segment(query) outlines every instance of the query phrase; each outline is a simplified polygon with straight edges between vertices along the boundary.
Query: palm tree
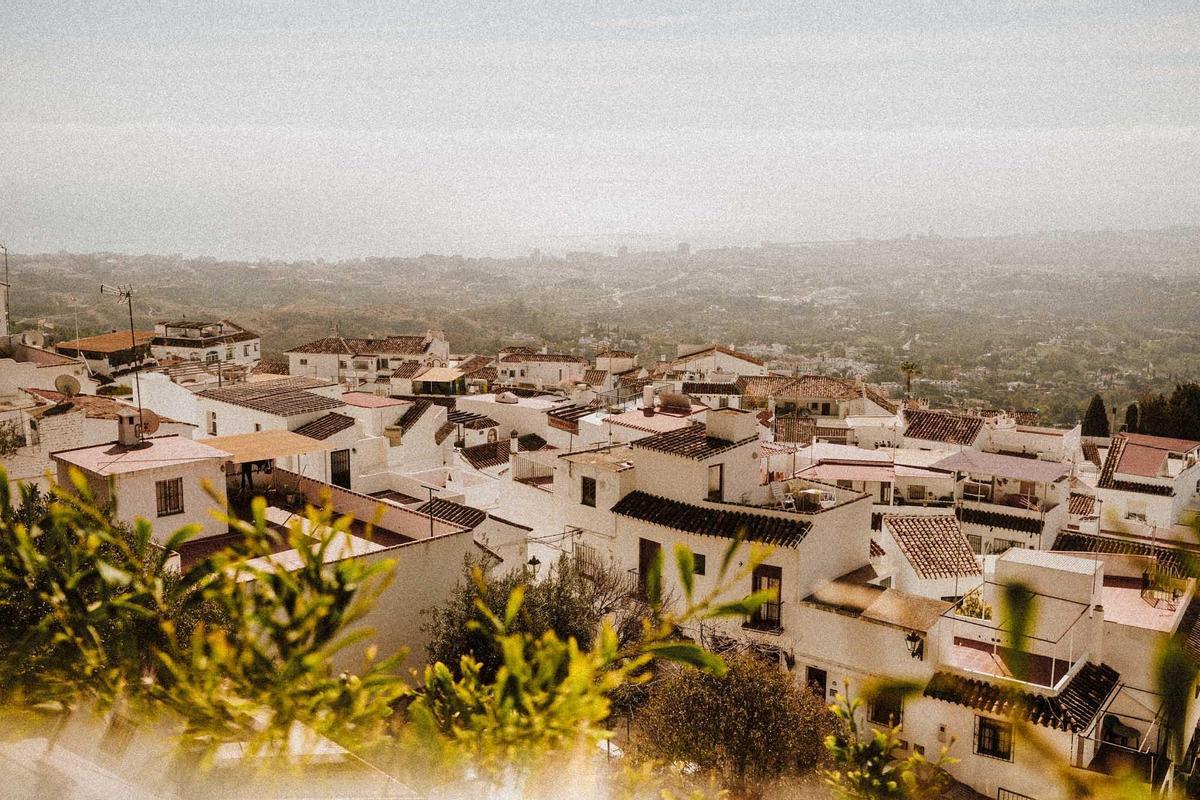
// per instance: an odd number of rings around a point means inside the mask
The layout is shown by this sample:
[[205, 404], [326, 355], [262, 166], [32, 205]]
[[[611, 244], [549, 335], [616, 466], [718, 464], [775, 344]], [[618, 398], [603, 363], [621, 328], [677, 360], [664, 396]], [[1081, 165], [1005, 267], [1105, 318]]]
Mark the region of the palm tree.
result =
[[910, 360], [906, 360], [900, 363], [899, 368], [900, 372], [904, 374], [906, 383], [905, 384], [906, 395], [911, 395], [911, 384], [913, 376], [922, 374], [921, 368], [917, 363]]

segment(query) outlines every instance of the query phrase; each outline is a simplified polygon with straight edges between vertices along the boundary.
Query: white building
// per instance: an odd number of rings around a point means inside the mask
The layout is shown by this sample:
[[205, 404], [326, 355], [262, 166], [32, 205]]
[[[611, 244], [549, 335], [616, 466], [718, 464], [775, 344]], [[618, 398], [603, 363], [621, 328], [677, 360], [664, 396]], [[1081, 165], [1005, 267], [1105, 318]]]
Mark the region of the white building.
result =
[[225, 478], [222, 467], [229, 454], [199, 442], [179, 436], [141, 438], [136, 430], [137, 411], [131, 409], [120, 416], [118, 440], [112, 443], [56, 452], [52, 456], [57, 465], [58, 483], [66, 487], [71, 486], [70, 470], [77, 470], [84, 476], [98, 505], [116, 502], [116, 520], [129, 524], [140, 518], [154, 523], [154, 534], [158, 542], [165, 541], [178, 528], [191, 524], [198, 525], [204, 537], [227, 533], [226, 524], [214, 518], [210, 512], [225, 510]]
[[261, 357], [261, 336], [228, 320], [212, 321], [184, 320], [172, 322], [168, 321], [157, 322], [151, 344], [151, 351], [158, 360], [172, 358], [209, 363], [219, 362], [250, 367], [258, 363]]
[[387, 384], [395, 372], [408, 362], [430, 367], [446, 367], [449, 360], [449, 346], [444, 331], [430, 330], [424, 335], [395, 335], [383, 337], [345, 337], [335, 335], [294, 347], [286, 351], [290, 375], [322, 378], [355, 387], [380, 383]]

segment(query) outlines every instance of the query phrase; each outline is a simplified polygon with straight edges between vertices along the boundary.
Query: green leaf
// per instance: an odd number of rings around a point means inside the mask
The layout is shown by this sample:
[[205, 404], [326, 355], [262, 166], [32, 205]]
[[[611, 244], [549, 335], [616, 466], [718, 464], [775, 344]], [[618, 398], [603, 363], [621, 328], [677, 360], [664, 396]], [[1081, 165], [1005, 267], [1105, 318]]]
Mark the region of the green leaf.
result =
[[687, 642], [668, 641], [649, 643], [645, 649], [657, 658], [663, 659], [685, 664], [720, 677], [725, 674], [727, 668], [720, 656], [710, 652], [695, 644]]
[[752, 615], [765, 603], [774, 601], [776, 596], [776, 589], [764, 589], [743, 598], [714, 606], [705, 616], [709, 618], [732, 617], [743, 617]]
[[656, 550], [651, 560], [645, 582], [647, 598], [652, 607], [657, 608], [661, 605], [662, 597], [662, 585], [663, 557], [661, 548]]
[[510, 627], [515, 620], [523, 603], [525, 594], [525, 585], [517, 585], [512, 591], [508, 598], [505, 613], [505, 628]]
[[680, 579], [683, 586], [686, 598], [690, 601], [693, 595], [694, 577], [694, 555], [690, 548], [678, 542], [675, 546], [675, 553]]
[[114, 566], [106, 561], [101, 559], [97, 559], [96, 564], [98, 571], [105, 582], [112, 585], [128, 586], [132, 579], [131, 574]]
[[745, 528], [738, 530], [736, 535], [725, 550], [722, 559], [719, 573], [719, 577], [723, 579], [727, 573], [730, 565], [738, 550], [745, 541]]

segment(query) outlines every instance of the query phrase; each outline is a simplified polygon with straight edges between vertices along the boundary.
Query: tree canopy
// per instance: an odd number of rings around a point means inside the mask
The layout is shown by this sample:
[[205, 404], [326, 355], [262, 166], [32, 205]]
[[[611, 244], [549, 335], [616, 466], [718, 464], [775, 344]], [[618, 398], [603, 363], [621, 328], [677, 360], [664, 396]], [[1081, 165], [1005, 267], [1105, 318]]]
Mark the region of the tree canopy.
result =
[[1106, 406], [1100, 394], [1095, 394], [1092, 398], [1086, 411], [1082, 424], [1082, 435], [1087, 436], [1106, 437], [1110, 435], [1110, 429]]

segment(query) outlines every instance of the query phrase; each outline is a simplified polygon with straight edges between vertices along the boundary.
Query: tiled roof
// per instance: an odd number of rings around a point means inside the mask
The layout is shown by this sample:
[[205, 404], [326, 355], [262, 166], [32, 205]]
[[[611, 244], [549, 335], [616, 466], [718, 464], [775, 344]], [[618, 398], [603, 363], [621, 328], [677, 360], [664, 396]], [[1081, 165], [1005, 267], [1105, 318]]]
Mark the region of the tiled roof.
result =
[[417, 355], [426, 351], [427, 341], [426, 336], [416, 335], [403, 335], [401, 336], [390, 336], [378, 339], [331, 336], [288, 349], [287, 353], [314, 353], [360, 355], [378, 355], [382, 354]]
[[949, 516], [930, 516], [886, 515], [883, 521], [899, 545], [901, 550], [921, 578], [930, 579], [981, 575], [982, 571], [956, 519]]
[[1102, 468], [1098, 446], [1094, 443], [1086, 442], [1081, 444], [1081, 447], [1084, 458], [1092, 463], [1098, 468]]
[[396, 423], [401, 429], [403, 433], [407, 433], [423, 416], [433, 405], [430, 401], [424, 400], [415, 400], [412, 404], [401, 416]]
[[1175, 577], [1200, 577], [1200, 553], [1127, 539], [1068, 531], [1062, 531], [1057, 537], [1051, 550], [1062, 552], [1087, 552], [1147, 556], [1154, 557], [1159, 569]]
[[1026, 517], [1010, 514], [963, 507], [958, 507], [955, 512], [956, 516], [961, 523], [975, 524], [990, 528], [1000, 528], [1024, 533], [1032, 535], [1040, 532], [1042, 528], [1042, 523], [1039, 519]]
[[404, 361], [397, 368], [392, 371], [391, 376], [398, 379], [411, 379], [426, 368], [425, 363], [418, 361]]
[[615, 514], [691, 533], [732, 539], [740, 535], [748, 540], [761, 542], [776, 546], [796, 548], [811, 529], [811, 523], [800, 519], [792, 519], [705, 507], [668, 499], [640, 491], [633, 491], [616, 503], [611, 510]]
[[511, 353], [502, 357], [500, 361], [506, 363], [587, 363], [585, 359], [575, 355], [558, 353]]
[[905, 413], [906, 423], [905, 436], [918, 439], [941, 442], [952, 444], [970, 445], [974, 443], [984, 426], [984, 418], [977, 416], [968, 416], [935, 411], [911, 410]]
[[251, 374], [268, 374], [285, 376], [289, 374], [289, 366], [286, 361], [266, 360], [262, 360], [251, 369]]
[[448, 410], [448, 421], [457, 425], [462, 425], [465, 429], [480, 430], [500, 425], [497, 421], [487, 416], [481, 414], [454, 409]]
[[744, 397], [759, 398], [765, 398], [774, 394], [776, 390], [788, 384], [794, 378], [777, 376], [740, 376], [736, 382]]
[[1035, 410], [1017, 411], [1013, 410], [1011, 414], [1017, 424], [1023, 426], [1037, 426], [1040, 420], [1040, 412]]
[[1057, 696], [1048, 696], [942, 671], [935, 672], [922, 694], [927, 697], [952, 703], [999, 716], [1012, 717], [1054, 729], [1079, 733], [1088, 727], [1118, 682], [1120, 675], [1108, 665], [1087, 662]]
[[869, 554], [871, 558], [877, 558], [882, 557], [886, 554], [884, 550], [875, 539], [870, 539]]
[[[503, 465], [509, 463], [510, 451], [510, 443], [507, 438], [499, 441], [482, 444], [464, 448], [460, 451], [463, 457], [476, 469], [484, 469]], [[518, 451], [523, 452], [540, 450], [546, 446], [546, 441], [536, 434], [526, 434], [518, 438]]]
[[325, 381], [294, 376], [276, 380], [247, 383], [199, 392], [197, 396], [282, 416], [287, 416], [318, 411], [326, 411], [343, 407], [343, 401], [304, 390], [329, 384]]
[[[117, 420], [119, 411], [137, 410], [131, 406], [109, 397], [81, 394], [75, 395], [69, 398], [58, 392], [49, 390], [33, 388], [28, 388], [23, 391], [41, 399], [57, 404], [65, 402], [78, 410], [84, 410], [86, 418], [91, 419]], [[159, 414], [160, 422], [175, 423], [176, 421]]]
[[[1114, 478], [1115, 472], [1127, 470], [1125, 451], [1131, 447], [1131, 441], [1127, 434], [1119, 434], [1113, 438], [1097, 484], [1098, 488], [1108, 489], [1163, 496], [1173, 495], [1174, 491], [1172, 485], [1148, 484]], [[1150, 454], [1159, 456], [1160, 460], [1166, 457], [1166, 451], [1151, 449]], [[1140, 467], [1148, 459], [1138, 458], [1136, 460]], [[1133, 450], [1141, 449], [1141, 445], [1136, 444], [1132, 445]], [[1156, 475], [1156, 470], [1150, 477]]]
[[735, 382], [684, 382], [682, 385], [682, 393], [689, 395], [741, 395], [741, 387]]
[[498, 374], [496, 368], [492, 366], [485, 366], [476, 368], [466, 374], [466, 377], [473, 380], [479, 380], [493, 382], [498, 379]]
[[1177, 634], [1182, 637], [1182, 644], [1185, 651], [1195, 660], [1200, 661], [1200, 597], [1193, 596], [1180, 622]]
[[1069, 514], [1087, 517], [1094, 513], [1096, 498], [1091, 495], [1072, 492], [1069, 497], [1068, 508]]
[[744, 444], [757, 440], [757, 435], [735, 442], [708, 436], [706, 426], [702, 424], [693, 424], [683, 428], [647, 437], [632, 442], [633, 447], [661, 452], [697, 460], [703, 460], [727, 451]]
[[851, 379], [810, 374], [797, 377], [771, 376], [741, 376], [737, 382], [743, 395], [754, 397], [771, 397], [795, 401], [825, 398], [847, 400], [865, 396], [869, 400], [890, 413], [894, 413], [898, 408], [897, 404], [877, 388], [868, 384], [861, 384]]
[[354, 426], [355, 418], [332, 412], [295, 429], [293, 432], [314, 439], [323, 440]]
[[441, 498], [434, 498], [414, 509], [418, 513], [430, 515], [437, 519], [445, 521], [469, 529], [473, 529], [483, 522], [487, 517], [487, 512], [466, 505]]
[[455, 432], [457, 426], [451, 422], [446, 422], [435, 432], [434, 439], [436, 444], [441, 445], [449, 435]]
[[725, 354], [748, 362], [758, 366], [763, 366], [765, 362], [755, 357], [725, 346], [715, 345], [675, 358], [671, 363], [675, 365], [712, 354], [717, 353]]
[[493, 361], [491, 357], [483, 355], [473, 355], [457, 363], [457, 368], [468, 374], [474, 371], [491, 365]]
[[[66, 349], [102, 353], [113, 353], [131, 349], [131, 333], [127, 330], [113, 332], [61, 342], [54, 345], [56, 349], [62, 350]], [[135, 331], [136, 345], [149, 345], [154, 338], [154, 331]]]
[[597, 386], [604, 383], [608, 375], [608, 371], [600, 369], [589, 369], [584, 371], [582, 381], [590, 386]]

